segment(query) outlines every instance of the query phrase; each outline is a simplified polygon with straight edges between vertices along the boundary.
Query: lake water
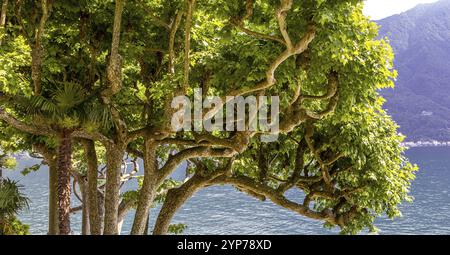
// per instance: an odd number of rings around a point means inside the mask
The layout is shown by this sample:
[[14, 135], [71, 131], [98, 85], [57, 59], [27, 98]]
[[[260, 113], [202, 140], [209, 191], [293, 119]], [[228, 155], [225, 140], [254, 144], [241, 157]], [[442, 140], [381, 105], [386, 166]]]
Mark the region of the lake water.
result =
[[[175, 217], [173, 223], [183, 223], [187, 225], [186, 234], [328, 234], [337, 234], [338, 230], [328, 230], [323, 228], [321, 223], [303, 217], [274, 205], [270, 202], [261, 202], [245, 195], [228, 186], [220, 186], [205, 189], [199, 192], [182, 207]], [[413, 184], [412, 194], [415, 198], [414, 203], [401, 205], [403, 217], [393, 221], [384, 218], [377, 220], [377, 227], [381, 230], [380, 234], [450, 234], [450, 148], [414, 148], [409, 150], [407, 154], [411, 161], [417, 164], [422, 168]], [[20, 215], [21, 220], [25, 223], [30, 225], [30, 233], [35, 234], [45, 234], [47, 229], [48, 178], [46, 169], [42, 168], [39, 172], [33, 173], [25, 177], [21, 176], [19, 171], [11, 172], [6, 172], [6, 176], [20, 181], [25, 187], [25, 192], [32, 201], [30, 210]], [[76, 214], [72, 218], [73, 229], [77, 234], [80, 230], [80, 214]], [[133, 213], [131, 212], [124, 223], [123, 234], [127, 234], [131, 228]], [[32, 160], [21, 160], [18, 169], [33, 164]], [[151, 213], [153, 223], [159, 208], [155, 208]], [[289, 197], [295, 200], [296, 193], [291, 191]]]

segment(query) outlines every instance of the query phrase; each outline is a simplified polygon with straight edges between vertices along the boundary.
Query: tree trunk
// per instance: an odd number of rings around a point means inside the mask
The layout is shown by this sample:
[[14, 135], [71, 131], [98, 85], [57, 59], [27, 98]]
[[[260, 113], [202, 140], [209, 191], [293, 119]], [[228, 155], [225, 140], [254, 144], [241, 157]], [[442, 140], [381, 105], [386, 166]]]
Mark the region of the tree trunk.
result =
[[99, 222], [100, 228], [100, 234], [103, 234], [104, 223], [105, 205], [105, 197], [103, 192], [99, 190], [98, 189], [97, 196], [99, 204], [98, 206], [99, 210], [99, 216], [100, 224]]
[[79, 182], [82, 195], [83, 204], [82, 205], [82, 235], [90, 235], [91, 231], [90, 230], [89, 211], [90, 211], [89, 202], [89, 197], [87, 185], [89, 185], [85, 182]]
[[170, 189], [167, 194], [165, 201], [158, 216], [153, 232], [153, 235], [166, 235], [168, 231], [172, 218], [181, 207], [193, 194], [207, 183], [210, 179], [196, 175], [193, 177], [184, 184], [178, 188]]
[[49, 189], [48, 212], [48, 235], [58, 235], [59, 233], [58, 203], [58, 173], [57, 160], [57, 152], [53, 149], [49, 148], [46, 144], [37, 143], [32, 145], [34, 150], [43, 156], [45, 164], [48, 166], [49, 174]]
[[128, 212], [132, 209], [134, 204], [132, 201], [128, 201], [122, 200], [119, 206], [118, 221], [118, 223], [119, 235], [121, 232], [124, 220]]
[[139, 193], [139, 198], [138, 205], [135, 216], [131, 232], [132, 235], [142, 235], [144, 234], [146, 222], [149, 214], [149, 209], [154, 199], [156, 191], [158, 187], [158, 182], [156, 174], [157, 172], [156, 144], [152, 141], [146, 139], [145, 143], [144, 154], [144, 179], [142, 187]]
[[3, 236], [5, 231], [4, 228], [5, 228], [4, 223], [5, 220], [4, 220], [2, 215], [0, 215], [0, 236]]
[[46, 23], [49, 17], [49, 13], [52, 5], [52, 1], [41, 0], [41, 5], [42, 15], [40, 19], [39, 24], [35, 36], [34, 44], [32, 45], [31, 58], [31, 77], [33, 82], [34, 88], [34, 95], [40, 95], [42, 91], [42, 85], [41, 81], [42, 75], [42, 69], [44, 50], [42, 43], [42, 38], [44, 34]]
[[71, 195], [70, 175], [72, 160], [72, 148], [71, 133], [68, 129], [64, 129], [60, 132], [59, 136], [58, 155], [57, 161], [58, 189], [58, 207], [59, 227], [59, 231], [60, 235], [67, 235], [71, 234], [70, 219]]
[[122, 230], [124, 221], [124, 219], [118, 219], [118, 235], [121, 235]]
[[147, 216], [146, 221], [144, 234], [142, 235], [148, 235], [149, 231], [150, 216]]
[[95, 145], [93, 141], [89, 140], [84, 140], [83, 142], [85, 153], [85, 157], [87, 161], [87, 173], [88, 179], [87, 198], [89, 198], [85, 201], [88, 205], [89, 209], [89, 213], [90, 231], [92, 235], [101, 235], [101, 222], [99, 208], [100, 205], [98, 197], [98, 161], [95, 149]]
[[58, 183], [57, 168], [55, 159], [50, 159], [46, 158], [45, 160], [48, 162], [49, 172], [49, 216], [48, 235], [58, 235], [59, 233], [58, 207]]
[[120, 188], [120, 179], [122, 162], [125, 152], [124, 146], [111, 145], [107, 147], [106, 157], [107, 157], [107, 175], [105, 195], [105, 205], [104, 228], [104, 235], [118, 235], [118, 216]]
[[4, 0], [2, 4], [1, 14], [0, 19], [0, 26], [3, 28], [5, 26], [6, 22], [7, 9], [8, 5], [8, 0]]
[[[6, 23], [7, 10], [8, 6], [8, 0], [4, 0], [2, 5], [0, 19], [0, 32], [4, 31]], [[2, 39], [0, 36], [0, 47], [2, 44]]]

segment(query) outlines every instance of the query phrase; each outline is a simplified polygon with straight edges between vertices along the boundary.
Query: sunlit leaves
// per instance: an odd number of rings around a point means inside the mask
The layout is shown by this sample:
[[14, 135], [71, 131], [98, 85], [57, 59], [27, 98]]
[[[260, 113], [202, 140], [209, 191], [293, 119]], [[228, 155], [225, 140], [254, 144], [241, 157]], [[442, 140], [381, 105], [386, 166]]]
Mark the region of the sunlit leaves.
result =
[[[181, 0], [146, 0], [126, 1], [123, 18], [119, 53], [122, 60], [123, 88], [105, 103], [100, 92], [109, 85], [106, 76], [111, 44], [114, 1], [72, 1], [56, 2], [46, 28], [42, 79], [43, 91], [42, 95], [32, 95], [30, 47], [34, 45], [32, 37], [25, 39], [23, 34], [35, 32], [36, 20], [30, 15], [35, 7], [31, 1], [22, 10], [25, 32], [18, 26], [11, 27], [0, 50], [0, 90], [9, 94], [15, 100], [4, 100], [8, 111], [29, 122], [102, 133], [106, 136], [114, 134], [111, 112], [115, 108], [129, 130], [139, 130], [145, 127], [152, 131], [167, 124], [167, 108], [173, 96], [177, 95], [185, 77], [185, 15], [175, 32], [174, 16], [185, 11], [186, 3]], [[296, 90], [305, 95], [317, 96], [327, 93], [330, 73], [337, 73], [339, 101], [336, 110], [326, 118], [313, 123], [316, 130], [314, 139], [328, 153], [342, 153], [343, 158], [334, 163], [337, 168], [350, 167], [351, 171], [339, 173], [336, 186], [343, 191], [362, 188], [350, 195], [338, 213], [357, 208], [357, 216], [343, 226], [343, 233], [356, 233], [364, 229], [375, 230], [374, 219], [383, 213], [391, 217], [400, 216], [398, 204], [409, 199], [408, 193], [415, 169], [403, 156], [402, 137], [397, 134], [397, 127], [382, 109], [383, 100], [379, 95], [379, 89], [393, 86], [396, 73], [393, 69], [393, 53], [387, 41], [377, 39], [377, 26], [362, 14], [362, 1], [303, 0], [294, 2], [292, 8], [286, 16], [287, 30], [293, 42], [298, 42], [306, 33], [308, 26], [315, 25], [316, 36], [303, 55], [290, 57], [281, 63], [275, 71], [275, 84], [263, 92], [268, 96], [279, 96], [284, 110], [291, 102]], [[232, 91], [253, 88], [266, 79], [269, 66], [286, 49], [275, 13], [280, 3], [278, 0], [255, 0], [252, 15], [241, 21], [243, 27], [236, 27], [236, 21], [247, 12], [244, 0], [198, 0], [193, 14], [189, 55], [189, 86], [185, 94], [192, 96], [194, 88], [204, 88], [207, 95], [226, 96]], [[232, 174], [261, 181], [261, 172], [257, 163], [261, 158], [259, 152], [264, 150], [271, 156], [262, 160], [272, 175], [267, 184], [274, 188], [293, 173], [297, 146], [305, 135], [305, 125], [299, 125], [291, 134], [281, 134], [277, 142], [261, 145], [257, 135], [251, 138], [246, 150], [237, 157]], [[53, 140], [26, 136], [1, 126], [2, 148], [17, 149], [12, 143], [11, 133], [24, 139], [52, 145]], [[166, 162], [169, 156], [186, 148], [174, 145], [158, 147], [159, 167]], [[325, 110], [329, 100], [304, 99], [300, 107], [313, 111]], [[320, 174], [317, 160], [309, 150], [302, 159], [310, 164], [305, 172], [313, 176]], [[315, 211], [333, 208], [340, 202], [333, 199], [318, 198], [313, 201]], [[177, 187], [183, 183], [167, 180], [160, 188], [155, 202], [163, 202], [168, 189]], [[215, 169], [224, 162], [218, 159], [206, 158], [201, 161], [208, 168]], [[137, 190], [124, 193], [122, 197], [125, 202], [136, 203], [139, 194]], [[129, 147], [140, 151], [143, 141], [142, 137], [132, 142]], [[192, 133], [186, 132], [170, 135], [193, 141]], [[215, 137], [230, 137], [228, 132], [215, 132]], [[178, 233], [184, 229], [181, 225], [172, 229]], [[173, 45], [168, 44], [173, 31]], [[190, 166], [189, 175], [197, 170]], [[302, 188], [306, 195], [310, 188]], [[173, 62], [174, 71], [168, 70]], [[174, 54], [167, 54], [171, 48]]]
[[17, 163], [15, 158], [13, 157], [11, 157], [6, 154], [0, 154], [0, 169], [13, 169], [15, 168]]
[[22, 71], [30, 68], [31, 64], [30, 47], [22, 36], [17, 37], [10, 40], [4, 40], [1, 48], [0, 49], [0, 91], [8, 93], [22, 93], [26, 95], [30, 95], [31, 91], [30, 87], [28, 86], [30, 77], [28, 75], [24, 75]]

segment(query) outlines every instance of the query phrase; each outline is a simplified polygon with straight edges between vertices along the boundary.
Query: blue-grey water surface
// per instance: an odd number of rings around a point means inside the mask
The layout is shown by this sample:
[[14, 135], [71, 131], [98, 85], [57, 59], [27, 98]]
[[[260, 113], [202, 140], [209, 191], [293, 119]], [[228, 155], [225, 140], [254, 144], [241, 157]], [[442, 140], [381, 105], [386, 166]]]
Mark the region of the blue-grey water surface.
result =
[[[337, 230], [323, 229], [321, 222], [313, 221], [274, 205], [270, 202], [261, 202], [237, 191], [233, 187], [223, 186], [206, 188], [199, 192], [183, 206], [175, 216], [173, 223], [183, 223], [187, 225], [186, 234], [327, 234], [338, 234]], [[415, 198], [414, 203], [401, 205], [403, 217], [393, 221], [383, 218], [377, 220], [377, 227], [381, 230], [380, 234], [450, 234], [450, 148], [414, 148], [409, 150], [407, 154], [411, 161], [418, 164], [421, 168], [413, 185], [412, 194]], [[9, 172], [5, 175], [18, 180], [25, 186], [25, 192], [32, 201], [30, 210], [20, 215], [21, 220], [25, 223], [30, 225], [30, 233], [35, 234], [46, 234], [47, 224], [48, 179], [46, 167], [23, 178], [18, 171]], [[80, 232], [80, 213], [72, 216], [72, 227], [76, 234]], [[130, 230], [133, 216], [131, 212], [126, 219], [122, 233], [127, 234]], [[32, 160], [22, 160], [17, 169], [19, 170], [25, 166], [33, 164]], [[158, 211], [156, 207], [151, 213], [153, 222]], [[300, 195], [290, 191], [289, 197], [294, 199]], [[73, 205], [78, 205], [75, 200]]]

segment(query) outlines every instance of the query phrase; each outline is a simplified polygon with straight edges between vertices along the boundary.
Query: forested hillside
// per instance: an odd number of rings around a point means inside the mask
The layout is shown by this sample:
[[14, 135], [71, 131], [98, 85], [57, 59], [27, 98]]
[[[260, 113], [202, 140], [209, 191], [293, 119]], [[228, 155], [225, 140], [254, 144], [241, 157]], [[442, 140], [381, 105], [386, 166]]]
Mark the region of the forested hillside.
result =
[[401, 132], [408, 136], [408, 141], [429, 140], [450, 141], [450, 18], [450, 0], [442, 0], [433, 4], [423, 4], [407, 12], [387, 18], [377, 22], [381, 26], [380, 33], [381, 37], [388, 36], [396, 54], [395, 66], [399, 73], [395, 89], [383, 92], [387, 100], [386, 107], [390, 113], [401, 127]]

